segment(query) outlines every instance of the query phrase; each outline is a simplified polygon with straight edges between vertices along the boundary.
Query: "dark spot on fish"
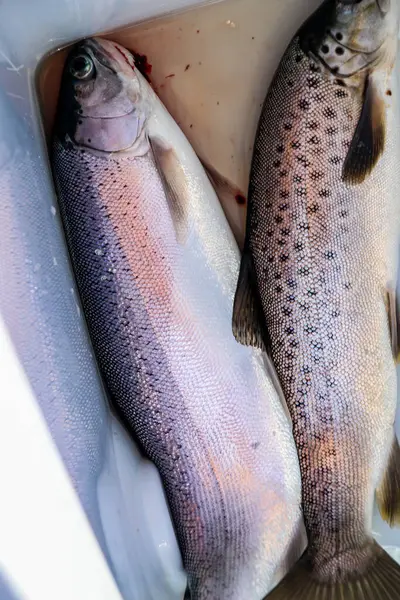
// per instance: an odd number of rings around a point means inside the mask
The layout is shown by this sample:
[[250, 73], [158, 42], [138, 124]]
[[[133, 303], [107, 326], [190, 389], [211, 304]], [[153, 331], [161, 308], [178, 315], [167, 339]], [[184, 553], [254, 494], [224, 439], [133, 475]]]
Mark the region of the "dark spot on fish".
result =
[[329, 135], [334, 135], [338, 132], [338, 128], [333, 126], [329, 126], [331, 127], [326, 128], [326, 133]]
[[283, 247], [285, 246], [287, 242], [285, 241], [286, 240], [281, 239], [277, 240], [277, 242], [278, 246]]
[[287, 123], [285, 125], [284, 123], [284, 128], [286, 131], [290, 131], [292, 128], [293, 127], [292, 124], [288, 123]]
[[294, 247], [296, 251], [301, 251], [303, 248], [303, 243], [301, 242], [296, 242]]
[[288, 87], [292, 87], [290, 88], [294, 87], [294, 82], [292, 80], [288, 80], [287, 83]]
[[189, 64], [187, 64], [185, 68], [185, 72], [188, 71], [191, 65]]
[[343, 34], [341, 32], [337, 32], [336, 36], [335, 36], [338, 41], [342, 41], [343, 39]]
[[279, 205], [279, 210], [282, 212], [287, 210], [288, 208], [288, 204], [286, 203], [284, 204]]
[[341, 162], [341, 158], [338, 156], [334, 156], [329, 159], [329, 160], [331, 163], [332, 164], [339, 164]]
[[279, 280], [282, 279], [282, 276], [280, 272], [278, 271], [274, 273], [274, 278], [275, 280]]
[[304, 165], [302, 166], [308, 167], [310, 166], [310, 162], [305, 155], [297, 155], [296, 157], [297, 161]]
[[386, 93], [388, 96], [392, 96], [392, 92], [389, 88], [386, 92]]
[[273, 166], [276, 168], [279, 168], [281, 166], [281, 162], [280, 160], [276, 160], [273, 162]]
[[90, 144], [91, 142], [91, 138], [88, 138], [87, 142], [88, 141]]
[[[221, 102], [217, 101], [217, 105], [220, 105], [220, 103]], [[251, 148], [250, 149], [251, 151]]]
[[352, 287], [352, 286], [351, 282], [346, 282], [345, 284], [344, 282], [344, 287], [346, 290], [350, 290]]
[[285, 333], [288, 335], [293, 335], [294, 333], [294, 328], [290, 326], [285, 329]]
[[193, 128], [193, 124], [190, 124], [190, 128]]
[[283, 217], [279, 215], [276, 215], [274, 218], [275, 222], [278, 224], [282, 223], [283, 221]]
[[318, 78], [314, 76], [312, 76], [307, 78], [307, 84], [309, 88], [313, 89], [317, 88], [320, 84], [320, 82]]
[[338, 310], [334, 310], [331, 314], [332, 317], [334, 318], [338, 318], [340, 315], [340, 311]]
[[293, 349], [294, 348], [298, 347], [299, 343], [297, 340], [291, 340], [290, 345]]
[[301, 99], [299, 103], [299, 108], [304, 111], [309, 109], [310, 107], [310, 102], [306, 99]]
[[312, 171], [311, 175], [310, 173], [310, 179], [311, 177], [312, 181], [316, 181], [325, 175], [321, 172], [323, 171]]
[[329, 260], [331, 260], [335, 258], [336, 257], [336, 253], [334, 251], [330, 250], [325, 253], [325, 257]]
[[293, 352], [287, 351], [285, 354], [286, 358], [289, 360], [293, 360], [295, 358], [295, 354]]
[[338, 98], [344, 98], [348, 96], [347, 92], [341, 89], [339, 90], [335, 90], [335, 96]]
[[307, 208], [307, 212], [311, 213], [309, 214], [314, 214], [318, 212], [319, 210], [319, 205], [316, 203], [313, 204]]
[[342, 80], [340, 79], [336, 79], [335, 82], [335, 84], [342, 87], [346, 87], [346, 83]]
[[288, 175], [288, 171], [286, 170], [281, 170], [279, 174], [282, 178], [287, 176]]
[[197, 29], [196, 33], [199, 34], [200, 33], [200, 29]]
[[138, 54], [140, 53], [133, 52], [133, 53], [135, 64], [139, 71], [149, 83], [151, 83], [150, 76], [150, 75], [152, 71], [152, 66], [148, 61], [148, 59], [146, 55]]
[[291, 316], [292, 312], [292, 309], [289, 307], [283, 307], [282, 312], [284, 316]]
[[275, 289], [277, 293], [282, 293], [283, 289], [284, 288], [280, 285], [277, 285]]
[[283, 263], [288, 261], [289, 259], [289, 255], [285, 253], [282, 253], [280, 256], [280, 262], [282, 262]]
[[344, 48], [340, 46], [339, 46], [335, 48], [335, 53], [340, 56], [344, 54]]
[[267, 237], [273, 237], [273, 233], [275, 233], [271, 230], [268, 230], [266, 233]]
[[310, 143], [316, 145], [320, 143], [320, 139], [315, 135], [311, 137], [308, 141]]
[[295, 59], [297, 63], [301, 62], [302, 58], [302, 57], [301, 55], [297, 55]]
[[310, 271], [310, 268], [308, 267], [301, 267], [300, 269], [299, 267], [298, 274], [301, 276], [308, 276]]
[[309, 289], [307, 292], [307, 293], [309, 297], [313, 297], [317, 295], [317, 291], [314, 289]]
[[246, 198], [241, 194], [237, 194], [235, 197], [236, 202], [240, 205], [245, 205], [246, 203]]
[[273, 255], [269, 255], [267, 258], [268, 261], [271, 265], [274, 261], [274, 257]]
[[336, 118], [336, 111], [331, 107], [327, 107], [323, 110], [323, 114], [326, 118], [333, 119], [331, 118]]
[[306, 188], [297, 188], [296, 190], [296, 194], [300, 197], [305, 197], [306, 195]]
[[277, 152], [282, 153], [284, 152], [284, 146], [281, 144], [276, 147]]
[[280, 229], [281, 234], [285, 236], [289, 236], [290, 234], [290, 228], [281, 228], [281, 231]]
[[303, 223], [299, 223], [297, 227], [300, 231], [308, 231], [309, 229], [310, 228], [308, 223], [304, 222]]
[[347, 210], [343, 210], [339, 212], [339, 216], [342, 218], [344, 218], [348, 216], [348, 212]]
[[307, 123], [307, 128], [313, 130], [314, 130], [318, 129], [319, 125], [318, 122], [314, 121], [309, 121], [311, 122]]
[[327, 44], [323, 44], [325, 45], [322, 45], [321, 50], [323, 54], [325, 54], [329, 53], [329, 46]]
[[331, 195], [331, 191], [327, 189], [323, 189], [319, 191], [319, 196], [325, 198], [329, 197]]
[[312, 340], [311, 345], [312, 347], [317, 350], [321, 350], [323, 349], [323, 345], [321, 341], [317, 340], [313, 341]]
[[310, 71], [314, 73], [318, 73], [320, 72], [320, 68], [316, 63], [312, 62], [310, 62]]
[[289, 196], [289, 192], [286, 190], [282, 190], [280, 193], [280, 197], [283, 198], [288, 198]]
[[293, 181], [296, 183], [302, 183], [303, 179], [301, 175], [296, 174], [295, 176], [294, 174]]
[[251, 447], [255, 450], [260, 446], [260, 442], [255, 442], [251, 444]]
[[78, 120], [78, 124], [81, 125], [82, 125], [83, 121], [82, 123], [82, 120]]
[[305, 333], [307, 333], [309, 335], [316, 333], [317, 330], [315, 326], [309, 325], [304, 328]]

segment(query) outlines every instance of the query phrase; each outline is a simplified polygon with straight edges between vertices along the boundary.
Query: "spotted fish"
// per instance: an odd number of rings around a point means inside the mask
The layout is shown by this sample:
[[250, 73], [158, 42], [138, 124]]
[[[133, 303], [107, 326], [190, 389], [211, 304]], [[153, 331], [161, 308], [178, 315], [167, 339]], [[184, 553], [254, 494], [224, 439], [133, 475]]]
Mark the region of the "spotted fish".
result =
[[139, 72], [129, 51], [106, 40], [92, 39], [78, 44], [70, 53], [64, 69], [52, 155], [55, 179], [70, 253], [96, 357], [113, 406], [161, 475], [188, 577], [191, 600], [259, 600], [268, 591], [279, 570], [285, 567], [288, 552], [295, 542], [301, 519], [298, 459], [285, 409], [267, 373], [267, 355], [236, 343], [231, 328], [231, 314], [240, 259], [240, 254], [207, 175], [184, 136]]
[[287, 49], [268, 92], [259, 125], [251, 173], [246, 239], [234, 309], [233, 328], [238, 341], [269, 349], [292, 416], [302, 475], [302, 502], [309, 544], [306, 554], [270, 596], [271, 600], [301, 599], [358, 600], [400, 598], [400, 568], [372, 538], [371, 525], [375, 489], [382, 514], [393, 526], [400, 523], [400, 449], [394, 434], [397, 389], [396, 364], [399, 349], [397, 287], [400, 195], [400, 130], [398, 92], [394, 68], [397, 50], [398, 8], [396, 0], [327, 0], [300, 29]]

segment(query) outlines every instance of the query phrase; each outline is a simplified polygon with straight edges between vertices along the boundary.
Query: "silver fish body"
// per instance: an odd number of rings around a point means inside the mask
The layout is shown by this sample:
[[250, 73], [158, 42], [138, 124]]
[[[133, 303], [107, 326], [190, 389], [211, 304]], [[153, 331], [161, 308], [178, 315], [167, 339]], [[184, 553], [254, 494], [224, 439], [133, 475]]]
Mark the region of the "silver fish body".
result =
[[[381, 497], [393, 523], [399, 518], [400, 480], [400, 452], [394, 434], [397, 386], [393, 349], [397, 353], [395, 297], [399, 233], [400, 187], [400, 132], [398, 90], [393, 71], [397, 34], [397, 9], [393, 2], [388, 14], [379, 2], [363, 0], [359, 3], [326, 1], [294, 38], [281, 62], [266, 99], [258, 130], [251, 177], [246, 241], [234, 312], [234, 330], [238, 339], [248, 344], [266, 339], [290, 409], [301, 466], [304, 516], [309, 540], [308, 552], [297, 568], [273, 593], [272, 598], [396, 598], [400, 596], [400, 571], [372, 540], [371, 527], [374, 490], [383, 482]], [[252, 318], [259, 302], [262, 316], [257, 323]], [[391, 493], [384, 478], [385, 468], [390, 475]], [[379, 561], [382, 574], [372, 568]]]
[[[191, 599], [259, 599], [268, 589], [295, 537], [300, 519], [300, 483], [296, 450], [291, 437], [291, 427], [278, 396], [265, 371], [265, 355], [236, 343], [231, 331], [231, 310], [239, 263], [238, 250], [209, 181], [190, 146], [143, 78], [137, 73], [131, 56], [125, 49], [104, 40], [88, 40], [73, 50], [66, 64], [53, 152], [53, 166], [69, 248], [97, 360], [113, 405], [148, 457], [153, 460], [161, 475], [189, 579]], [[179, 204], [179, 194], [184, 190], [187, 202]], [[168, 180], [168, 172], [175, 170], [175, 176]]]

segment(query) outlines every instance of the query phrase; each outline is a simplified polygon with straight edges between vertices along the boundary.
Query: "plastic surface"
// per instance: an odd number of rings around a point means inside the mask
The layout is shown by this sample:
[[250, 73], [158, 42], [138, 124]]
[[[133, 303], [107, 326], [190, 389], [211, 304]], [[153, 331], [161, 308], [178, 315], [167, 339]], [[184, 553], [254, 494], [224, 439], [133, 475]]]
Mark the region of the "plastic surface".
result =
[[[149, 462], [142, 459], [116, 419], [111, 415], [97, 371], [68, 260], [50, 173], [36, 89], [38, 64], [45, 55], [79, 38], [124, 26], [197, 3], [186, 0], [29, 0], [1, 0], [0, 11], [0, 311], [31, 388], [30, 403], [38, 402], [82, 505], [125, 600], [173, 600], [181, 598], [186, 584], [175, 539], [157, 472]], [[319, 0], [231, 0], [170, 19], [160, 38], [161, 23], [135, 27], [135, 49], [149, 55], [159, 93], [198, 151], [244, 189], [247, 184], [249, 159], [259, 108], [271, 77], [287, 42], [303, 19], [315, 8]], [[374, 528], [378, 540], [400, 563], [400, 533], [387, 527], [376, 514]], [[5, 416], [6, 404], [14, 401], [23, 410], [22, 395], [9, 396], [5, 384], [8, 371], [3, 369], [0, 376], [0, 423]], [[9, 570], [5, 569], [5, 578], [0, 583], [0, 599], [7, 598]], [[0, 345], [0, 363], [14, 355], [10, 345]], [[123, 31], [111, 37], [128, 45], [131, 34]], [[27, 455], [30, 451], [27, 439], [20, 435], [18, 442]], [[202, 36], [200, 45], [190, 46], [189, 38]], [[177, 72], [189, 74], [191, 79], [167, 76]], [[0, 545], [0, 568], [4, 568], [3, 549]], [[192, 68], [204, 60], [204, 68]], [[400, 415], [396, 425], [400, 435]], [[41, 552], [40, 538], [36, 548]]]

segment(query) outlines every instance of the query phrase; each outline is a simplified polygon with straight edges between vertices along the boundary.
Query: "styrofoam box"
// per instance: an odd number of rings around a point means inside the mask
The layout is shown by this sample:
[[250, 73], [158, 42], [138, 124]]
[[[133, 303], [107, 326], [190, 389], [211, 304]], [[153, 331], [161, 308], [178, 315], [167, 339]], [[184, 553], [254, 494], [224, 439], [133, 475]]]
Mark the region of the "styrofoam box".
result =
[[[51, 177], [37, 90], [38, 67], [46, 55], [82, 37], [110, 31], [199, 4], [194, 0], [0, 0], [0, 484], [0, 600], [95, 600], [181, 600], [187, 583], [158, 473], [151, 463], [144, 460], [110, 411], [93, 356], [67, 254]], [[209, 149], [209, 159], [224, 165], [239, 185], [246, 185], [251, 144], [259, 112], [259, 101], [289, 39], [304, 18], [320, 0], [249, 0], [255, 14], [246, 9], [247, 27], [238, 28], [238, 39], [229, 38], [239, 18], [245, 0], [228, 0], [218, 14], [209, 10], [209, 19], [218, 19], [229, 28], [224, 32], [211, 25], [202, 30], [218, 34], [219, 44], [233, 44], [223, 55], [227, 64], [212, 60], [215, 37], [210, 41], [208, 70], [214, 69], [214, 83], [220, 71], [232, 69], [229, 56], [238, 47], [235, 65], [243, 60], [238, 80], [245, 89], [224, 99], [230, 103], [249, 96], [252, 108], [243, 111], [243, 102], [234, 106], [235, 119], [211, 115], [224, 131], [205, 126], [205, 111], [197, 116], [200, 132], [191, 129], [193, 113], [185, 124], [184, 95], [182, 91], [179, 120], [194, 145]], [[379, 542], [400, 562], [400, 532], [388, 528], [375, 514], [374, 531]], [[264, 44], [252, 50], [252, 69], [245, 69], [248, 28], [252, 18]], [[174, 115], [175, 87], [168, 88], [162, 97]], [[231, 142], [226, 161], [221, 153], [213, 155], [224, 137]], [[227, 86], [223, 80], [217, 93], [223, 94]], [[260, 9], [266, 14], [265, 28], [260, 16]], [[246, 153], [241, 152], [242, 139], [246, 139]], [[244, 171], [237, 167], [238, 161], [245, 162]], [[162, 49], [158, 49], [159, 56], [168, 54]], [[171, 86], [179, 85], [178, 77]]]

